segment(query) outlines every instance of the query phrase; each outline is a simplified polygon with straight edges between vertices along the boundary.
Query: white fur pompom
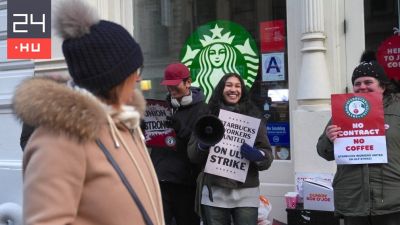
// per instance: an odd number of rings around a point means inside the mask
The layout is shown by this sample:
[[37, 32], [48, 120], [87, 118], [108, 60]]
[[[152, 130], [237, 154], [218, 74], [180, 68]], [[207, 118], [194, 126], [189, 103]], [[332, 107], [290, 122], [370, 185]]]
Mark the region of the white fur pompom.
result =
[[53, 12], [54, 20], [54, 26], [57, 33], [64, 39], [77, 38], [89, 33], [91, 26], [99, 22], [99, 18], [96, 12], [89, 6], [81, 0], [61, 0], [55, 7], [55, 11]]

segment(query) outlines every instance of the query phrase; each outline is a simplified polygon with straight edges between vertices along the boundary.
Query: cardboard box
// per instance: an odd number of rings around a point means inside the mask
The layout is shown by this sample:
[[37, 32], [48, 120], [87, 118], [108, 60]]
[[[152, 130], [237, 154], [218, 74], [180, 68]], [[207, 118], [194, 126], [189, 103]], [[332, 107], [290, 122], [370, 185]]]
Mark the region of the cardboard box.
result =
[[296, 172], [295, 174], [295, 178], [296, 190], [299, 194], [299, 198], [298, 201], [299, 203], [303, 203], [304, 202], [303, 199], [304, 194], [303, 191], [303, 181], [311, 179], [321, 179], [331, 183], [333, 182], [334, 174], [332, 173], [321, 173], [301, 172]]
[[304, 200], [304, 209], [316, 210], [325, 211], [334, 211], [334, 202], [333, 189], [331, 183], [325, 180], [319, 179], [308, 179], [303, 182]]

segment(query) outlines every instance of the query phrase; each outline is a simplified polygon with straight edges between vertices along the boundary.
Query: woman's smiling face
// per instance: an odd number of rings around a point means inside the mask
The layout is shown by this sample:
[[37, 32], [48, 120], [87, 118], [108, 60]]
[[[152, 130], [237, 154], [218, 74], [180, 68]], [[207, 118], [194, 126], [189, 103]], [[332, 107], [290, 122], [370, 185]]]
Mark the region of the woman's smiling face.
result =
[[354, 93], [361, 93], [376, 92], [380, 94], [383, 94], [385, 90], [385, 89], [381, 87], [379, 82], [376, 78], [367, 76], [363, 77], [360, 77], [356, 79], [355, 79], [354, 83], [353, 88]]
[[239, 101], [241, 97], [242, 93], [242, 88], [240, 80], [237, 77], [233, 76], [231, 77], [230, 77], [226, 80], [225, 85], [223, 92], [223, 95], [225, 103], [230, 105], [237, 104]]

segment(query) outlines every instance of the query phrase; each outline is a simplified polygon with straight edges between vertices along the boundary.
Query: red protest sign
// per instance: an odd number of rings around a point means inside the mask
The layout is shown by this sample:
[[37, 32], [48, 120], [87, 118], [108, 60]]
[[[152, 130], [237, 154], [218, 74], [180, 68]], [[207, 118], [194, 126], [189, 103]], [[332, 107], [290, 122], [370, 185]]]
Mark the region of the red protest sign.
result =
[[144, 134], [147, 146], [157, 148], [171, 148], [175, 149], [176, 141], [175, 137], [176, 137], [175, 131], [171, 128], [168, 119], [171, 115], [171, 109], [166, 101], [151, 99], [146, 99], [147, 103], [147, 107], [145, 112], [145, 116], [143, 120], [144, 126]]
[[377, 53], [377, 60], [379, 63], [384, 69], [389, 78], [397, 80], [400, 80], [400, 36], [396, 35], [394, 35], [384, 40], [378, 48]]
[[384, 117], [382, 99], [382, 95], [375, 93], [359, 93], [357, 94], [336, 94], [332, 95], [332, 124], [339, 126], [341, 129], [334, 143], [334, 153], [337, 164], [355, 164], [378, 163], [387, 163], [387, 158], [386, 139], [384, 125]]

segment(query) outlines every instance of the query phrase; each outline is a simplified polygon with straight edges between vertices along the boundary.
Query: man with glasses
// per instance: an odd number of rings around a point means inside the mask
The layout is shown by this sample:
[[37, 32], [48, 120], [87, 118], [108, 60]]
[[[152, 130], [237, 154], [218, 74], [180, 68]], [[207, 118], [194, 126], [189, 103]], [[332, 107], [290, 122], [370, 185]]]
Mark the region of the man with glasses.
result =
[[170, 119], [171, 125], [175, 131], [176, 135], [176, 150], [168, 149], [152, 149], [151, 153], [151, 157], [159, 179], [162, 195], [165, 219], [166, 225], [172, 224], [173, 218], [177, 225], [199, 225], [199, 218], [194, 211], [194, 205], [196, 186], [196, 179], [200, 169], [189, 161], [187, 153], [187, 145], [191, 135], [194, 124], [199, 114], [200, 109], [205, 107], [204, 96], [202, 91], [198, 88], [191, 86], [190, 71], [186, 66], [180, 63], [172, 63], [165, 68], [164, 75], [164, 80], [160, 83], [168, 89], [167, 100], [172, 109], [172, 115]]

